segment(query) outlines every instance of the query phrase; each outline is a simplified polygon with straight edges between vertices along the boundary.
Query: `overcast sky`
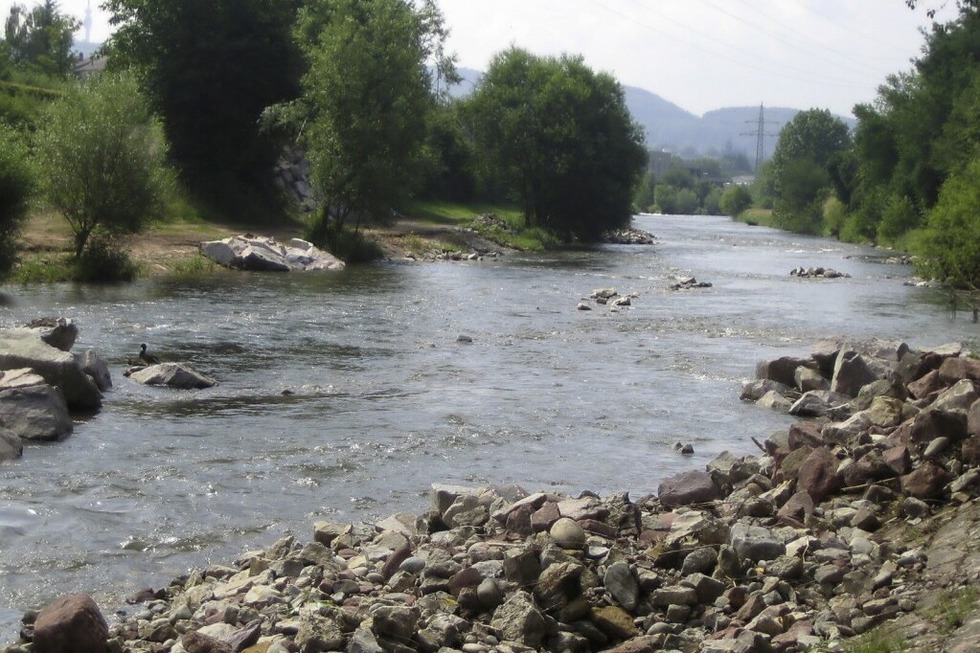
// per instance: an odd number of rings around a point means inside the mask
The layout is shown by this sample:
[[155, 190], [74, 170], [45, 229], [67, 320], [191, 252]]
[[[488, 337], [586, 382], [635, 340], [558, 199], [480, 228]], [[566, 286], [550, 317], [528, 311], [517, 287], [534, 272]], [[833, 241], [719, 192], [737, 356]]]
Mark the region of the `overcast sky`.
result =
[[[920, 55], [923, 39], [918, 30], [930, 24], [924, 7], [943, 7], [936, 19], [955, 19], [955, 0], [921, 0], [919, 10], [910, 11], [903, 0], [491, 0], [438, 0], [451, 31], [449, 50], [457, 53], [459, 66], [484, 70], [493, 55], [513, 44], [541, 55], [580, 54], [591, 68], [612, 73], [624, 84], [645, 88], [695, 114], [726, 106], [758, 106], [829, 109], [839, 115], [849, 115], [854, 104], [874, 100], [877, 88], [889, 74], [910, 70], [910, 60]], [[98, 8], [102, 0], [92, 0], [92, 41], [103, 41], [108, 34], [107, 15]], [[60, 0], [62, 11], [83, 20], [89, 0]], [[5, 20], [12, 2], [0, 0], [0, 14]]]

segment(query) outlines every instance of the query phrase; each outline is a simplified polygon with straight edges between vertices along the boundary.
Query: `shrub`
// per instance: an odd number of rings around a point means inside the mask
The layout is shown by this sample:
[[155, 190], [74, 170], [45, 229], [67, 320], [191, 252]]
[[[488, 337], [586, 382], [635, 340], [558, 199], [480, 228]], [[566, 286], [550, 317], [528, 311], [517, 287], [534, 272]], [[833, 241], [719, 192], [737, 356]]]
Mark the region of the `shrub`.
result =
[[4, 277], [12, 270], [17, 258], [17, 245], [16, 240], [28, 211], [30, 200], [34, 191], [35, 181], [28, 164], [27, 150], [17, 132], [0, 122], [0, 278]]
[[63, 98], [50, 105], [38, 135], [38, 161], [47, 200], [64, 215], [74, 235], [74, 254], [79, 258], [93, 233], [107, 235], [139, 232], [148, 220], [161, 214], [171, 178], [164, 164], [166, 150], [160, 125], [151, 115], [147, 104], [132, 75], [104, 75], [70, 89]]
[[348, 264], [366, 263], [384, 258], [384, 251], [378, 243], [365, 237], [360, 231], [348, 227], [324, 229], [318, 228], [319, 222], [314, 222], [308, 230], [305, 237], [319, 247], [325, 249]]
[[73, 280], [83, 282], [109, 283], [132, 281], [137, 277], [139, 270], [137, 265], [129, 258], [128, 254], [108, 239], [99, 237], [91, 240], [79, 256], [75, 258]]

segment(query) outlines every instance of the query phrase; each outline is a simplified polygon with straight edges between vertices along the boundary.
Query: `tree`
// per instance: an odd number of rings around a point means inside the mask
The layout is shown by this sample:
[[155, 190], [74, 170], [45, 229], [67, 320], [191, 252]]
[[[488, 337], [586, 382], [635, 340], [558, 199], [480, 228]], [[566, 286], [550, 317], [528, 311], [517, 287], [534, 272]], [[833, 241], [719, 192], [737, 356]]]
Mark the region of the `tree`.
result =
[[949, 177], [941, 189], [939, 201], [927, 216], [927, 228], [915, 245], [915, 250], [921, 257], [920, 266], [928, 276], [944, 281], [955, 287], [966, 287], [975, 291], [980, 290], [980, 212], [976, 211], [980, 203], [980, 158], [975, 158], [964, 170]]
[[16, 262], [16, 239], [27, 213], [34, 186], [34, 178], [28, 164], [28, 151], [19, 134], [0, 120], [0, 279], [10, 272]]
[[719, 208], [724, 214], [734, 218], [750, 207], [752, 204], [752, 198], [750, 192], [746, 186], [738, 184], [731, 184], [724, 190], [719, 201]]
[[516, 47], [495, 56], [468, 104], [478, 151], [485, 156], [489, 167], [497, 170], [523, 208], [526, 226], [545, 227], [569, 239], [594, 240], [607, 230], [629, 224], [632, 193], [647, 161], [642, 129], [631, 117], [625, 103], [622, 87], [609, 74], [592, 72], [579, 57], [568, 56], [540, 58]]
[[781, 131], [772, 160], [772, 179], [775, 197], [773, 217], [778, 225], [789, 230], [807, 233], [820, 233], [822, 229], [822, 204], [835, 185], [835, 179], [840, 177], [841, 164], [851, 143], [848, 127], [843, 121], [831, 115], [828, 110], [813, 109], [798, 113], [788, 125]]
[[45, 74], [66, 78], [72, 73], [74, 62], [71, 50], [73, 42], [73, 34], [81, 25], [79, 20], [61, 13], [57, 2], [53, 0], [46, 0], [29, 11], [23, 4], [13, 4], [5, 23], [5, 38], [9, 51], [9, 57], [14, 63], [31, 67]]
[[273, 193], [271, 169], [280, 154], [282, 144], [259, 128], [259, 119], [265, 107], [297, 97], [302, 61], [292, 36], [299, 0], [107, 0], [104, 5], [116, 30], [110, 40], [110, 68], [117, 70], [136, 68], [141, 85], [156, 112], [162, 117], [172, 155], [186, 185], [196, 194], [227, 211], [249, 210], [257, 202], [264, 209]]
[[438, 9], [430, 1], [417, 8], [404, 0], [322, 0], [310, 4], [302, 13], [299, 29], [311, 68], [303, 79], [305, 105], [309, 121], [303, 136], [313, 168], [313, 178], [323, 206], [310, 235], [319, 242], [342, 230], [352, 216], [358, 228], [362, 220], [387, 220], [395, 206], [408, 196], [421, 178], [428, 117], [435, 105], [428, 63], [440, 51], [445, 32]]
[[74, 87], [63, 98], [50, 105], [37, 137], [39, 171], [46, 198], [66, 219], [74, 235], [74, 252], [77, 259], [82, 255], [93, 234], [112, 235], [139, 231], [147, 221], [161, 213], [168, 182], [168, 174], [165, 166], [166, 148], [159, 122], [151, 116], [148, 103], [131, 74], [102, 76]]

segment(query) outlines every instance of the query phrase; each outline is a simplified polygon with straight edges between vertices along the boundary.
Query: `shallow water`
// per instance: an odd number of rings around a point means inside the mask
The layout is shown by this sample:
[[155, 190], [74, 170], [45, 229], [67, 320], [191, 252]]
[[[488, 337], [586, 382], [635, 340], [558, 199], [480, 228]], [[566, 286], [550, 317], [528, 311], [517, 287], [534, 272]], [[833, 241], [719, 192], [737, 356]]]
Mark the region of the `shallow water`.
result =
[[[652, 247], [608, 246], [585, 252], [505, 256], [501, 261], [378, 265], [340, 273], [276, 274], [223, 273], [194, 281], [150, 280], [119, 287], [3, 287], [10, 304], [0, 310], [0, 326], [18, 325], [41, 315], [73, 317], [81, 330], [76, 352], [93, 346], [110, 365], [115, 385], [102, 411], [63, 442], [27, 448], [23, 459], [0, 465], [0, 643], [14, 640], [20, 613], [63, 593], [90, 592], [109, 613], [140, 586], [163, 586], [173, 577], [209, 562], [227, 563], [244, 550], [263, 547], [287, 532], [309, 541], [314, 520], [368, 520], [401, 511], [424, 512], [431, 482], [516, 483], [533, 490], [651, 493], [668, 474], [700, 466], [724, 450], [754, 454], [752, 441], [788, 424], [787, 418], [738, 401], [741, 381], [752, 376], [756, 361], [784, 354], [806, 355], [814, 341], [829, 335], [902, 339], [919, 348], [959, 340], [975, 346], [979, 330], [966, 313], [951, 314], [941, 292], [902, 285], [911, 270], [878, 262], [879, 252], [732, 222], [724, 218], [640, 216], [635, 225], [660, 237]], [[213, 389], [190, 393], [142, 387], [121, 376], [142, 341], [165, 360], [184, 360], [221, 382]], [[597, 287], [638, 294], [631, 309], [578, 311], [575, 305]], [[851, 274], [849, 279], [806, 280], [787, 274], [800, 266], [823, 265]], [[676, 275], [693, 275], [714, 287], [673, 293], [668, 287]], [[671, 447], [677, 440], [694, 444], [696, 455], [682, 458]]]

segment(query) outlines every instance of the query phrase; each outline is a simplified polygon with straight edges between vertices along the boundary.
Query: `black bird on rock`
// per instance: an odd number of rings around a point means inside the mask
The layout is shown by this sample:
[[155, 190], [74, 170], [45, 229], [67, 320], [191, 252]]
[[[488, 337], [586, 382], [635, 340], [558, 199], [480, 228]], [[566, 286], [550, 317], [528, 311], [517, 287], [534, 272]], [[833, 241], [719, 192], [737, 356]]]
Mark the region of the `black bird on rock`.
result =
[[140, 351], [139, 358], [144, 364], [149, 365], [155, 365], [161, 363], [160, 359], [155, 356], [147, 351], [147, 346], [144, 342], [140, 347]]

